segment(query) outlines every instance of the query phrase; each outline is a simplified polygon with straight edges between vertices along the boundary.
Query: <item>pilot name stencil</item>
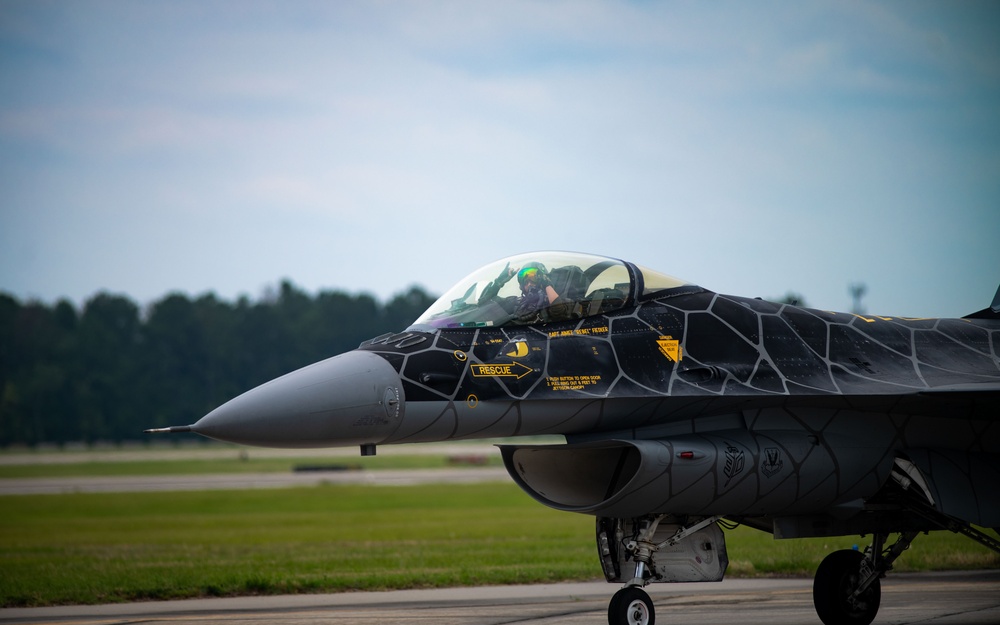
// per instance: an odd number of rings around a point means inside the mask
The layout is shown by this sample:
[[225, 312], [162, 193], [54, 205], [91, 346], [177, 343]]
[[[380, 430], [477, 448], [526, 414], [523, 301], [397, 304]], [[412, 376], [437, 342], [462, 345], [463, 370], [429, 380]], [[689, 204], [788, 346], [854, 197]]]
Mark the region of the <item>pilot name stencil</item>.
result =
[[586, 328], [580, 328], [571, 330], [553, 331], [548, 334], [549, 338], [553, 338], [561, 336], [573, 336], [580, 335], [584, 336], [593, 335], [604, 335], [608, 334], [609, 330], [608, 326], [598, 326], [600, 327]]

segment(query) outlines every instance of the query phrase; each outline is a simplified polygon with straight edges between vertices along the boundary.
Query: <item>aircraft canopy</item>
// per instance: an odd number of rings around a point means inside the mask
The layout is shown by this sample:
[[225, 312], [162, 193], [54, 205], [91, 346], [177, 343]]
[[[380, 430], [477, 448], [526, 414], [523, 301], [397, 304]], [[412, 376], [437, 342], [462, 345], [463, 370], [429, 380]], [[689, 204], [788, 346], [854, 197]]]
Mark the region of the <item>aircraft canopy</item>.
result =
[[682, 280], [613, 258], [569, 252], [535, 252], [505, 258], [480, 268], [459, 282], [442, 296], [414, 322], [414, 326], [446, 328], [520, 325], [568, 320], [613, 311], [657, 292], [690, 284]]

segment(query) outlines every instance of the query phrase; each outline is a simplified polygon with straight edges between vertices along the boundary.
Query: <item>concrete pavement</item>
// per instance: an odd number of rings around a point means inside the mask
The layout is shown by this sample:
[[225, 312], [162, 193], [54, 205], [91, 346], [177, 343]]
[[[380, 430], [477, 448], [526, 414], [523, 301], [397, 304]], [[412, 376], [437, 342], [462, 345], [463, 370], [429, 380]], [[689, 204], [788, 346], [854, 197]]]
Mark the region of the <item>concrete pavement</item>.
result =
[[[592, 582], [581, 583], [333, 594], [227, 598], [89, 606], [70, 606], [0, 610], [0, 623], [77, 625], [134, 624], [216, 625], [245, 624], [306, 625], [369, 625], [389, 623], [396, 625], [602, 625], [607, 622], [607, 604], [618, 585]], [[658, 584], [647, 587], [656, 605], [657, 622], [695, 625], [821, 625], [812, 605], [811, 579], [731, 579], [718, 583]], [[971, 572], [893, 574], [883, 581], [882, 607], [874, 625], [1000, 625], [1000, 571]]]

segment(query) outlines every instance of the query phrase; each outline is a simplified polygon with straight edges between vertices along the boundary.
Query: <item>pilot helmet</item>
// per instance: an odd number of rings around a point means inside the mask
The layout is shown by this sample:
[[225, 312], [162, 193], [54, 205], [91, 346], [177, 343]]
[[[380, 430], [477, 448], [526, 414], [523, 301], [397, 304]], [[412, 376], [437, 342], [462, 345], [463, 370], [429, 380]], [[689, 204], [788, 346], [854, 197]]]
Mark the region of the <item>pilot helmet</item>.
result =
[[545, 275], [546, 271], [544, 264], [537, 262], [526, 263], [518, 272], [517, 275], [518, 282], [522, 289], [524, 288], [525, 284], [529, 280], [538, 284], [540, 278]]

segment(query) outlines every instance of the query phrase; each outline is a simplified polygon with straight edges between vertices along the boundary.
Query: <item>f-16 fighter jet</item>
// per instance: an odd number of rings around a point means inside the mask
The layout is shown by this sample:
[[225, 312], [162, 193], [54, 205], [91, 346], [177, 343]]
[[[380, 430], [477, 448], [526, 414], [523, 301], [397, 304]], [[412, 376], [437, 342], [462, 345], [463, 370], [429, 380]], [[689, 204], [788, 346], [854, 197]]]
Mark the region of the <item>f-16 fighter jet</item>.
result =
[[597, 556], [607, 581], [624, 585], [609, 602], [609, 624], [653, 624], [655, 608], [644, 588], [648, 583], [722, 580], [728, 564], [723, 526], [740, 523], [784, 539], [865, 534], [873, 542], [864, 550], [835, 551], [820, 563], [814, 582], [814, 604], [826, 625], [868, 625], [880, 609], [880, 580], [920, 532], [944, 529], [963, 534], [998, 552], [1000, 541], [980, 528], [1000, 528], [1000, 293], [990, 307], [961, 319], [915, 319], [838, 313], [721, 294], [623, 260], [575, 253], [547, 252], [514, 256], [479, 269], [453, 287], [406, 330], [369, 339], [357, 349], [297, 370], [238, 396], [191, 425], [155, 431], [189, 431], [224, 441], [271, 447], [359, 446], [363, 455], [374, 454], [378, 445], [480, 438], [561, 435], [566, 444], [501, 445], [502, 458], [512, 479], [529, 495], [550, 508], [595, 516]]

